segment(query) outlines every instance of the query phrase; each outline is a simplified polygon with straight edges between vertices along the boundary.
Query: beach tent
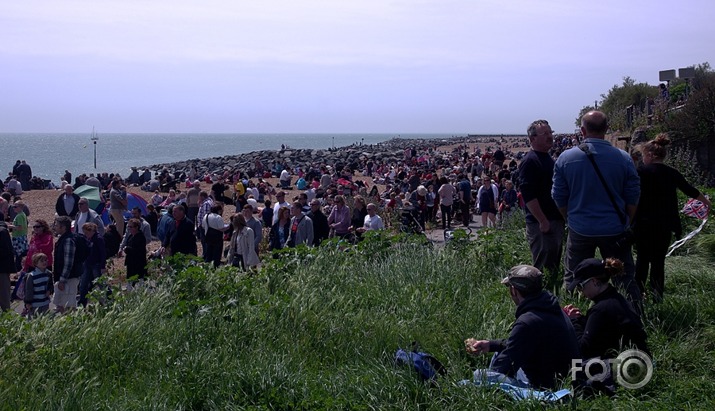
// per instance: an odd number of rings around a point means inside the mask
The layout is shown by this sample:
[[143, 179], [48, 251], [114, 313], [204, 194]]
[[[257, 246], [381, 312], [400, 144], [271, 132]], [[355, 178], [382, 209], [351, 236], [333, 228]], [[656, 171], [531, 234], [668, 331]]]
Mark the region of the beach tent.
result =
[[83, 185], [74, 190], [75, 194], [82, 198], [87, 198], [90, 208], [94, 210], [100, 215], [104, 211], [105, 205], [104, 201], [102, 201], [101, 193], [99, 188], [93, 186], [87, 185]]
[[[147, 201], [139, 195], [132, 193], [127, 193], [127, 210], [124, 214], [125, 221], [132, 217], [131, 214], [131, 209], [137, 207], [141, 210], [141, 214], [144, 215], [148, 214], [147, 205]], [[105, 225], [111, 223], [109, 212], [109, 209], [106, 209], [102, 214], [102, 218]]]

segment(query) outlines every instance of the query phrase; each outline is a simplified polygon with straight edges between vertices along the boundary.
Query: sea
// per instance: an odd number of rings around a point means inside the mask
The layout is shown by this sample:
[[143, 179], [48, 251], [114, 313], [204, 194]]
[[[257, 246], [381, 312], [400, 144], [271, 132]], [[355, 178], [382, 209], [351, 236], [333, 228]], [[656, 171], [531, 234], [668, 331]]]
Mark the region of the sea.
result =
[[17, 160], [24, 160], [31, 166], [33, 175], [58, 183], [67, 169], [75, 176], [84, 173], [108, 172], [128, 176], [132, 167], [143, 167], [157, 164], [238, 154], [262, 150], [278, 150], [283, 145], [296, 149], [323, 149], [344, 147], [354, 144], [375, 144], [395, 138], [414, 139], [445, 139], [465, 135], [460, 133], [390, 134], [194, 134], [148, 133], [125, 134], [107, 133], [96, 134], [96, 145], [91, 133], [0, 133], [0, 170], [4, 180]]

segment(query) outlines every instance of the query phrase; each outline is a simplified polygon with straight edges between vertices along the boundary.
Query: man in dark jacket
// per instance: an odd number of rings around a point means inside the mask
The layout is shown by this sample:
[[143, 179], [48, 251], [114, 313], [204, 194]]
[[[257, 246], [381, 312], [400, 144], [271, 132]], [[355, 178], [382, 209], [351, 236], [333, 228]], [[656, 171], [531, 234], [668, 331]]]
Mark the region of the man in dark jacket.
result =
[[320, 201], [317, 199], [313, 199], [310, 204], [310, 210], [306, 215], [312, 220], [314, 233], [313, 240], [313, 246], [319, 246], [322, 241], [328, 238], [330, 229], [327, 218], [322, 211]]
[[578, 344], [573, 326], [561, 309], [555, 296], [542, 289], [543, 274], [533, 266], [521, 265], [512, 268], [502, 282], [508, 287], [511, 298], [517, 306], [516, 319], [508, 339], [504, 340], [486, 340], [466, 339], [465, 345], [468, 352], [475, 354], [495, 352], [488, 370], [478, 370], [475, 374], [475, 378], [485, 379], [489, 382], [506, 382], [517, 386], [547, 389], [556, 388], [560, 379], [564, 378], [569, 372], [573, 359], [580, 358]]
[[180, 253], [197, 256], [197, 251], [196, 238], [194, 234], [194, 223], [186, 218], [186, 212], [183, 205], [175, 205], [173, 211], [174, 224], [169, 225], [165, 238], [162, 243], [164, 250], [164, 254], [174, 255]]
[[11, 295], [10, 274], [16, 272], [15, 259], [15, 255], [9, 231], [5, 222], [0, 221], [0, 309], [5, 312], [11, 308]]
[[73, 220], [79, 211], [79, 207], [80, 197], [74, 193], [74, 189], [70, 184], [66, 185], [64, 190], [65, 192], [58, 197], [55, 208], [58, 216], [69, 216]]

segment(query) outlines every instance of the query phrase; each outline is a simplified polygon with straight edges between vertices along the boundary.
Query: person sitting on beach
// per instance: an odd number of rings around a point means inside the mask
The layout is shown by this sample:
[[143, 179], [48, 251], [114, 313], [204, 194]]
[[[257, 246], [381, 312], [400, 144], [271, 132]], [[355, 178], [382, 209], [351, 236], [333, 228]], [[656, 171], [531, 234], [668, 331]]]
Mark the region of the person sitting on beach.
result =
[[6, 185], [6, 190], [14, 197], [20, 196], [23, 194], [23, 190], [21, 184], [15, 175], [12, 175]]
[[212, 196], [215, 201], [221, 202], [225, 204], [233, 204], [232, 200], [224, 195], [224, 193], [228, 188], [223, 179], [220, 179], [214, 183], [211, 188]]
[[138, 171], [136, 167], [131, 167], [132, 172], [130, 174], [127, 178], [126, 180], [127, 184], [134, 185], [138, 185], [140, 181], [140, 177]]
[[158, 191], [161, 186], [161, 182], [155, 177], [155, 178], [149, 180], [148, 183], [148, 188], [146, 191], [154, 192]]
[[170, 204], [175, 204], [177, 199], [177, 195], [175, 190], [174, 189], [170, 189], [168, 194], [166, 198], [158, 205], [162, 207], [166, 207]]
[[244, 197], [247, 189], [240, 177], [235, 179], [234, 188], [234, 202], [236, 202], [239, 197]]
[[[248, 197], [253, 196], [253, 198], [260, 202], [261, 200], [261, 194], [258, 188], [255, 183], [251, 180], [247, 180], [246, 196]], [[246, 185], [246, 182], [244, 182], [244, 185]]]
[[156, 207], [161, 207], [162, 202], [164, 201], [164, 197], [159, 193], [159, 190], [154, 190], [154, 193], [150, 199], [150, 203]]
[[100, 181], [94, 174], [90, 174], [89, 178], [85, 179], [83, 184], [88, 185], [94, 187], [100, 188], [100, 189], [105, 186], [100, 182]]
[[308, 185], [306, 181], [303, 177], [299, 177], [297, 181], [296, 182], [296, 188], [299, 190], [305, 190], [307, 186]]
[[139, 184], [143, 184], [148, 182], [151, 180], [152, 176], [151, 171], [148, 169], [144, 169], [143, 173], [140, 177], [139, 182]]
[[324, 189], [324, 190], [328, 188], [332, 182], [332, 178], [329, 172], [327, 167], [322, 167], [322, 174], [320, 178], [320, 188]]
[[279, 179], [279, 181], [282, 189], [283, 187], [284, 189], [289, 187], [291, 183], [291, 176], [290, 172], [286, 169], [285, 168], [281, 171]]
[[186, 193], [184, 192], [178, 192], [177, 195], [175, 203], [186, 207]]

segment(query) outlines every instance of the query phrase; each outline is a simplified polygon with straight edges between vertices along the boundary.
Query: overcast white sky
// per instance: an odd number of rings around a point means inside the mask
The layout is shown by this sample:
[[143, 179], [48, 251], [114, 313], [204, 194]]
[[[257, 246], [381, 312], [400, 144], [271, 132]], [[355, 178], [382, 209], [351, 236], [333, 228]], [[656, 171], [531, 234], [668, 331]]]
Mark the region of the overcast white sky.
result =
[[524, 133], [530, 121], [547, 118], [557, 132], [573, 132], [575, 118], [581, 107], [592, 103], [625, 76], [658, 85], [658, 71], [715, 61], [715, 0], [647, 1], [643, 0], [557, 1], [459, 0], [65, 0], [0, 0], [0, 132], [88, 132], [94, 125], [102, 132], [217, 132], [240, 133], [267, 132], [390, 133]]

